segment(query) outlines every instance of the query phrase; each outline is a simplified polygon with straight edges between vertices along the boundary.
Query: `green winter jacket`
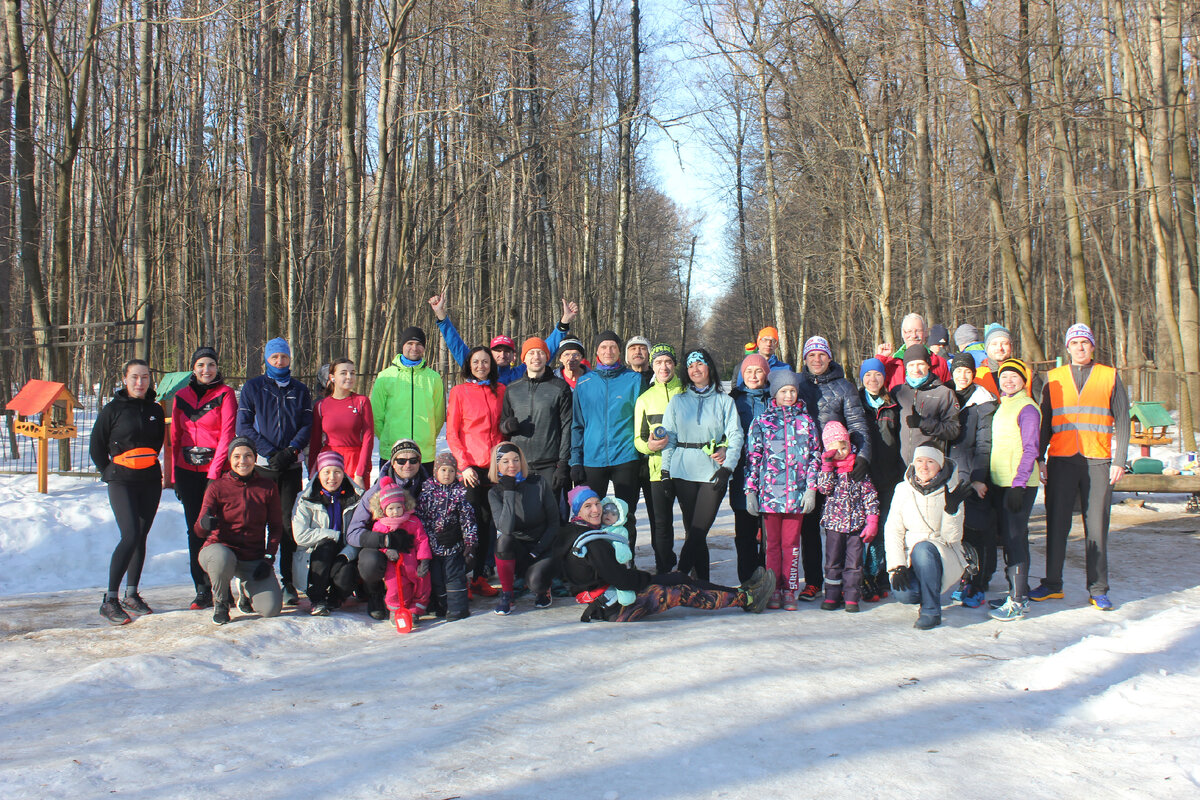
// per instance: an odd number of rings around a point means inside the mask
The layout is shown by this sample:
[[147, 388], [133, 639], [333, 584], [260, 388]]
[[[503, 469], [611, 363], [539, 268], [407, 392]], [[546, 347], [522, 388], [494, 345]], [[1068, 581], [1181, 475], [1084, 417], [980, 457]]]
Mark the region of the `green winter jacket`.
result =
[[663, 385], [656, 380], [648, 389], [639, 396], [635, 404], [634, 425], [634, 443], [638, 452], [649, 456], [648, 462], [651, 482], [661, 481], [662, 451], [655, 452], [650, 450], [648, 441], [652, 430], [661, 425], [669, 400], [682, 391], [682, 384], [678, 376], [673, 374], [669, 382]]
[[437, 437], [444, 424], [446, 417], [445, 388], [440, 374], [427, 366], [423, 359], [416, 367], [404, 366], [398, 353], [391, 365], [377, 375], [370, 396], [376, 434], [379, 439], [381, 460], [390, 459], [392, 445], [399, 439], [411, 438], [420, 446], [423, 461], [432, 461], [436, 454]]

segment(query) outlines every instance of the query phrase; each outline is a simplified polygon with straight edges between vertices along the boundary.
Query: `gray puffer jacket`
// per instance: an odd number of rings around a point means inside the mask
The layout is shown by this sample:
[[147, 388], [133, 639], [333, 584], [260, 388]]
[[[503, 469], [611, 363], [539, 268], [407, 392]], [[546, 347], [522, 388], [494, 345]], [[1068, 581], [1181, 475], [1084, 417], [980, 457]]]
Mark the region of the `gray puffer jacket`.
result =
[[905, 465], [911, 466], [915, 447], [922, 445], [930, 445], [944, 452], [948, 452], [949, 444], [959, 436], [960, 427], [958, 402], [952, 389], [945, 386], [931, 372], [917, 389], [905, 382], [893, 389], [893, 396], [900, 406], [900, 426], [901, 454]]
[[858, 456], [870, 463], [872, 456], [869, 425], [856, 388], [845, 376], [843, 368], [836, 362], [830, 362], [826, 371], [819, 375], [813, 375], [805, 366], [800, 374], [801, 378], [800, 396], [810, 414], [814, 415], [818, 424], [818, 437], [828, 421], [835, 420], [842, 422], [849, 431], [851, 444]]

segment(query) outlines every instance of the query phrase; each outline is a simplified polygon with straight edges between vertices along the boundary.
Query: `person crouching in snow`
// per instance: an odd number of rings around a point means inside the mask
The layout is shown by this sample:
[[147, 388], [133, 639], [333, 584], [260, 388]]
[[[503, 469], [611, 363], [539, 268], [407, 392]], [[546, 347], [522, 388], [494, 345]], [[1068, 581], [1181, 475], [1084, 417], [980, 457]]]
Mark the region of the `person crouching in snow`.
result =
[[618, 622], [633, 621], [677, 607], [711, 610], [736, 607], [752, 613], [761, 613], [775, 588], [775, 575], [770, 569], [759, 567], [747, 582], [738, 587], [721, 586], [676, 572], [654, 576], [635, 567], [631, 551], [621, 523], [627, 513], [622, 500], [607, 497], [604, 502], [616, 505], [618, 511], [616, 524], [603, 528], [604, 514], [600, 497], [587, 486], [579, 486], [568, 493], [572, 517], [563, 541], [565, 545], [561, 558], [566, 579], [578, 602], [587, 605], [580, 620], [587, 623], [594, 619]]
[[445, 451], [437, 455], [434, 464], [434, 481], [427, 481], [417, 502], [416, 513], [427, 534], [433, 557], [430, 574], [432, 582], [431, 604], [436, 615], [451, 620], [462, 619], [470, 615], [468, 606], [467, 575], [473, 568], [478, 533], [474, 509], [468, 500], [466, 488], [458, 478], [457, 461], [451, 452]]
[[351, 558], [358, 550], [347, 545], [345, 535], [360, 498], [359, 490], [346, 473], [343, 456], [335, 450], [325, 450], [316, 457], [310, 482], [297, 499], [292, 518], [292, 531], [297, 544], [292, 573], [297, 585], [304, 586], [306, 594], [312, 604], [311, 616], [327, 616], [355, 591], [358, 575]]
[[493, 447], [489, 479], [495, 484], [489, 491], [490, 508], [497, 532], [495, 556], [497, 575], [501, 583], [500, 601], [494, 610], [497, 615], [511, 614], [514, 592], [514, 583], [518, 570], [523, 574], [529, 588], [535, 597], [534, 606], [539, 609], [551, 606], [551, 586], [555, 570], [553, 552], [559, 529], [558, 504], [551, 486], [539, 474], [530, 472], [524, 453], [517, 445], [506, 442]]
[[777, 585], [766, 607], [772, 609], [798, 610], [796, 593], [800, 589], [797, 562], [804, 515], [812, 512], [815, 506], [820, 452], [816, 423], [799, 400], [800, 376], [788, 369], [779, 369], [770, 373], [769, 384], [773, 398], [765, 411], [751, 422], [748, 432], [747, 463], [745, 478], [746, 511], [755, 515], [762, 514], [765, 544], [765, 564], [776, 576]]
[[832, 419], [823, 428], [822, 437], [825, 448], [817, 489], [827, 497], [821, 523], [825, 531], [825, 599], [820, 606], [824, 610], [836, 610], [844, 606], [847, 612], [858, 612], [861, 595], [863, 558], [865, 546], [874, 540], [878, 532], [878, 496], [869, 478], [854, 480], [851, 474], [857, 456], [851, 452], [848, 429], [838, 421]]
[[958, 584], [966, 565], [962, 542], [964, 513], [961, 507], [963, 493], [955, 461], [946, 458], [936, 446], [920, 445], [914, 449], [913, 463], [906, 472], [904, 480], [896, 488], [884, 530], [886, 557], [892, 587], [899, 602], [920, 605], [920, 613], [914, 627], [925, 630], [935, 627], [941, 623], [941, 594]]
[[377, 546], [386, 556], [390, 566], [384, 573], [385, 602], [394, 622], [398, 622], [406, 611], [414, 621], [427, 609], [430, 592], [429, 570], [432, 557], [428, 538], [420, 521], [414, 513], [415, 503], [413, 496], [385, 476], [380, 481], [380, 490], [368, 501], [373, 520], [372, 531], [379, 537]]

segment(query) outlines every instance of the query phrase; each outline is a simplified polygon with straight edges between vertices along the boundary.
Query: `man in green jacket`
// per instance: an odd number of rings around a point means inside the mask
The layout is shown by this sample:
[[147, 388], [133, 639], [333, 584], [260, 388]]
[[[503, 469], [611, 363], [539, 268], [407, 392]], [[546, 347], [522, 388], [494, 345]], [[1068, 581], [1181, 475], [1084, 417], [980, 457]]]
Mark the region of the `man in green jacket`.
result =
[[[425, 363], [426, 335], [422, 329], [414, 326], [406, 329], [402, 335], [401, 353], [396, 356], [391, 365], [378, 374], [370, 395], [375, 424], [375, 432], [380, 442], [381, 465], [387, 462], [395, 442], [401, 439], [413, 439], [424, 453], [432, 455], [437, 452], [436, 441], [446, 417], [445, 390], [442, 376]], [[433, 463], [432, 459], [423, 465], [431, 476]]]

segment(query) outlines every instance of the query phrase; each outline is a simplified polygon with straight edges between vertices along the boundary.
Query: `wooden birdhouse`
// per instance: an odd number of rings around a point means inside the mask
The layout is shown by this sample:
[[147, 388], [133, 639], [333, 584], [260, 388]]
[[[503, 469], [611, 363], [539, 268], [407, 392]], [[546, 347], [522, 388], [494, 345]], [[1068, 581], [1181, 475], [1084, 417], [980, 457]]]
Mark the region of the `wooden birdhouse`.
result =
[[1174, 439], [1167, 435], [1167, 429], [1175, 423], [1169, 413], [1160, 402], [1133, 402], [1130, 409], [1131, 443], [1140, 446], [1142, 457], [1150, 457], [1150, 446], [1170, 444]]
[[[74, 421], [74, 409], [83, 407], [63, 383], [31, 379], [6, 406], [6, 410], [14, 412], [17, 418], [13, 425], [16, 433], [35, 439], [37, 443], [37, 480], [38, 492], [45, 494], [48, 490], [48, 441], [52, 439], [68, 439], [76, 437], [77, 431]], [[57, 424], [52, 421], [52, 410], [55, 406], [63, 410], [63, 421]]]

